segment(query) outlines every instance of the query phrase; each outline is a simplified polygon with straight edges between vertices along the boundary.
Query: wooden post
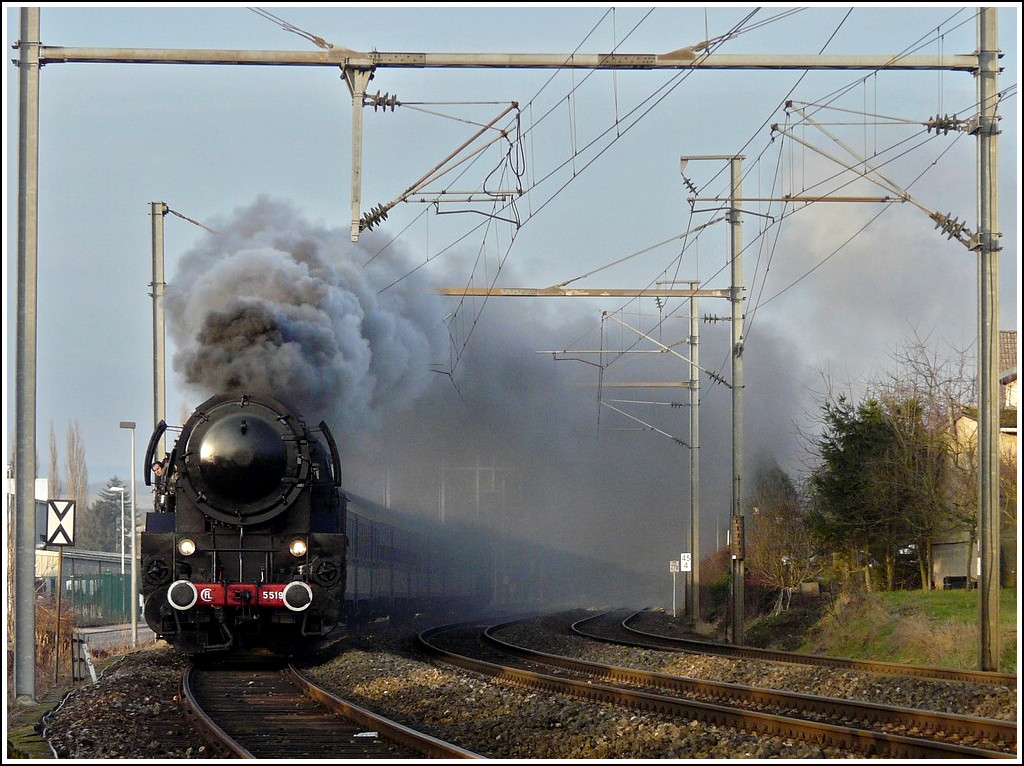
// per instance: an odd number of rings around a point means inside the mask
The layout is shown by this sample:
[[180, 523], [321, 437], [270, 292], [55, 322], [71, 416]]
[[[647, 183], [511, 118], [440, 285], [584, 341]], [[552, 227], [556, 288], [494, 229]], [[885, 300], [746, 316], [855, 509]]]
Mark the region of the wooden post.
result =
[[56, 595], [55, 599], [56, 607], [56, 620], [54, 654], [54, 684], [57, 685], [59, 673], [60, 622], [61, 616], [62, 567], [63, 551], [63, 545], [59, 545], [58, 550], [56, 588]]

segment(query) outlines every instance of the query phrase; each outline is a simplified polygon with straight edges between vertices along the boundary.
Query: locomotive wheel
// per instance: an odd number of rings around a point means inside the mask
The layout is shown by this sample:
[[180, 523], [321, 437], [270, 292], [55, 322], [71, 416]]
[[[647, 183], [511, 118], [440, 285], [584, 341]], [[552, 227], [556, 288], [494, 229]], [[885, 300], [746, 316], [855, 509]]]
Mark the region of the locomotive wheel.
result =
[[144, 618], [151, 629], [159, 636], [162, 628], [162, 610], [167, 598], [167, 588], [159, 588], [148, 596], [145, 601], [143, 611]]

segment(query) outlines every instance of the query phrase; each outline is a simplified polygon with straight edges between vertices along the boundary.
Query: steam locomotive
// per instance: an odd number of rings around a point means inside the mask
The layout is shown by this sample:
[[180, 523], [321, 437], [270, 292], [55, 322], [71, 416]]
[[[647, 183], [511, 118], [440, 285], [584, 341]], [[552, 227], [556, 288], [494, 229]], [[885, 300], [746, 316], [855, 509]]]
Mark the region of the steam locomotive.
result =
[[155, 502], [141, 535], [141, 584], [145, 620], [155, 635], [190, 656], [242, 656], [251, 650], [289, 657], [311, 646], [342, 625], [356, 629], [374, 620], [419, 613], [462, 615], [482, 609], [495, 601], [493, 551], [481, 546], [479, 532], [387, 508], [342, 490], [339, 449], [325, 421], [313, 430], [283, 402], [265, 395], [223, 395], [210, 398], [193, 412], [164, 460], [155, 460], [157, 448], [168, 427], [161, 420], [147, 446], [145, 484], [156, 488]]
[[192, 657], [244, 657], [251, 653], [293, 656], [318, 643], [339, 627], [357, 629], [375, 620], [423, 613], [460, 620], [486, 611], [533, 610], [556, 603], [564, 606], [605, 596], [628, 580], [628, 575], [606, 562], [568, 554], [477, 523], [435, 520], [421, 514], [400, 512], [342, 489], [339, 449], [325, 421], [313, 429], [283, 402], [264, 394], [224, 394], [210, 397], [191, 414], [164, 460], [156, 460], [158, 446], [169, 427], [161, 420], [147, 446], [145, 484], [156, 488], [154, 510], [147, 515], [141, 538], [141, 588], [146, 622], [157, 637]]
[[145, 484], [157, 484], [154, 511], [148, 514], [141, 538], [141, 583], [145, 620], [156, 635], [189, 655], [260, 648], [287, 655], [327, 635], [340, 621], [346, 585], [347, 499], [341, 488], [341, 466], [337, 446], [325, 422], [314, 430], [280, 401], [264, 395], [216, 395], [199, 406], [184, 425], [172, 449], [162, 461], [153, 459], [168, 425], [161, 420], [147, 447]]

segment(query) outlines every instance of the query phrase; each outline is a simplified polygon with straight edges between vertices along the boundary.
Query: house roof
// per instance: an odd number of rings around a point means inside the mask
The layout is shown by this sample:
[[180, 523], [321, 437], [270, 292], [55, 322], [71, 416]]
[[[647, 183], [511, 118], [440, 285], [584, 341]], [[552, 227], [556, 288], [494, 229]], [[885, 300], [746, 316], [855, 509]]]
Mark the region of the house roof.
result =
[[[1018, 422], [1017, 419], [1017, 408], [1001, 408], [999, 414], [1000, 421], [999, 426], [1000, 430], [1016, 430]], [[975, 405], [961, 408], [960, 416], [976, 422], [978, 421], [978, 409]]]
[[1003, 330], [999, 332], [999, 371], [1001, 380], [1011, 372], [1013, 373], [1013, 379], [1016, 379], [1017, 357], [1017, 330]]

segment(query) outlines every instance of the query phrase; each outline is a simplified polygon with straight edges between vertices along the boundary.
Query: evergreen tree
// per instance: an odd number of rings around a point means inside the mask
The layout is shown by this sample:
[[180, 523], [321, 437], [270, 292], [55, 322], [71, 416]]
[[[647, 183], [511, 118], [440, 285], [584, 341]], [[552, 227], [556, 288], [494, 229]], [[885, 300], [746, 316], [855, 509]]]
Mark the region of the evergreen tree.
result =
[[845, 572], [863, 571], [868, 588], [872, 586], [871, 575], [888, 590], [911, 583], [916, 587], [930, 586], [930, 546], [938, 530], [950, 525], [956, 516], [948, 498], [946, 476], [951, 464], [946, 440], [925, 425], [921, 403], [913, 398], [869, 398], [856, 406], [841, 396], [825, 405], [825, 431], [818, 444], [821, 464], [810, 478], [813, 510], [808, 523], [818, 539], [837, 552]]
[[810, 487], [813, 504], [808, 517], [809, 526], [823, 544], [834, 551], [847, 574], [863, 570], [866, 584], [870, 587], [870, 569], [878, 560], [877, 552], [885, 547], [884, 541], [890, 537], [888, 501], [878, 493], [882, 486], [875, 468], [883, 462], [889, 446], [890, 432], [877, 401], [868, 400], [857, 406], [842, 395], [824, 404], [825, 429], [817, 445], [822, 464], [811, 476]]
[[[833, 552], [838, 575], [862, 572], [870, 588], [872, 577], [886, 587], [932, 587], [932, 544], [938, 540], [972, 539], [977, 521], [977, 445], [957, 434], [957, 413], [972, 396], [973, 377], [964, 353], [945, 359], [935, 356], [926, 341], [915, 338], [893, 355], [899, 367], [868, 386], [866, 398], [856, 405], [843, 395], [828, 394], [821, 405], [821, 434], [810, 439], [817, 464], [809, 479], [811, 507], [807, 522], [817, 540]], [[1009, 460], [1001, 473], [1000, 499], [1010, 498], [1011, 509], [1016, 507], [1016, 466]], [[1016, 512], [1004, 511], [1004, 527], [1016, 530]]]
[[76, 524], [76, 547], [80, 549], [121, 553], [122, 510], [122, 493], [110, 488], [115, 487], [125, 487], [123, 506], [125, 515], [123, 521], [127, 534], [130, 513], [131, 497], [125, 482], [115, 475], [107, 481], [106, 487], [92, 503], [84, 514], [79, 515]]

